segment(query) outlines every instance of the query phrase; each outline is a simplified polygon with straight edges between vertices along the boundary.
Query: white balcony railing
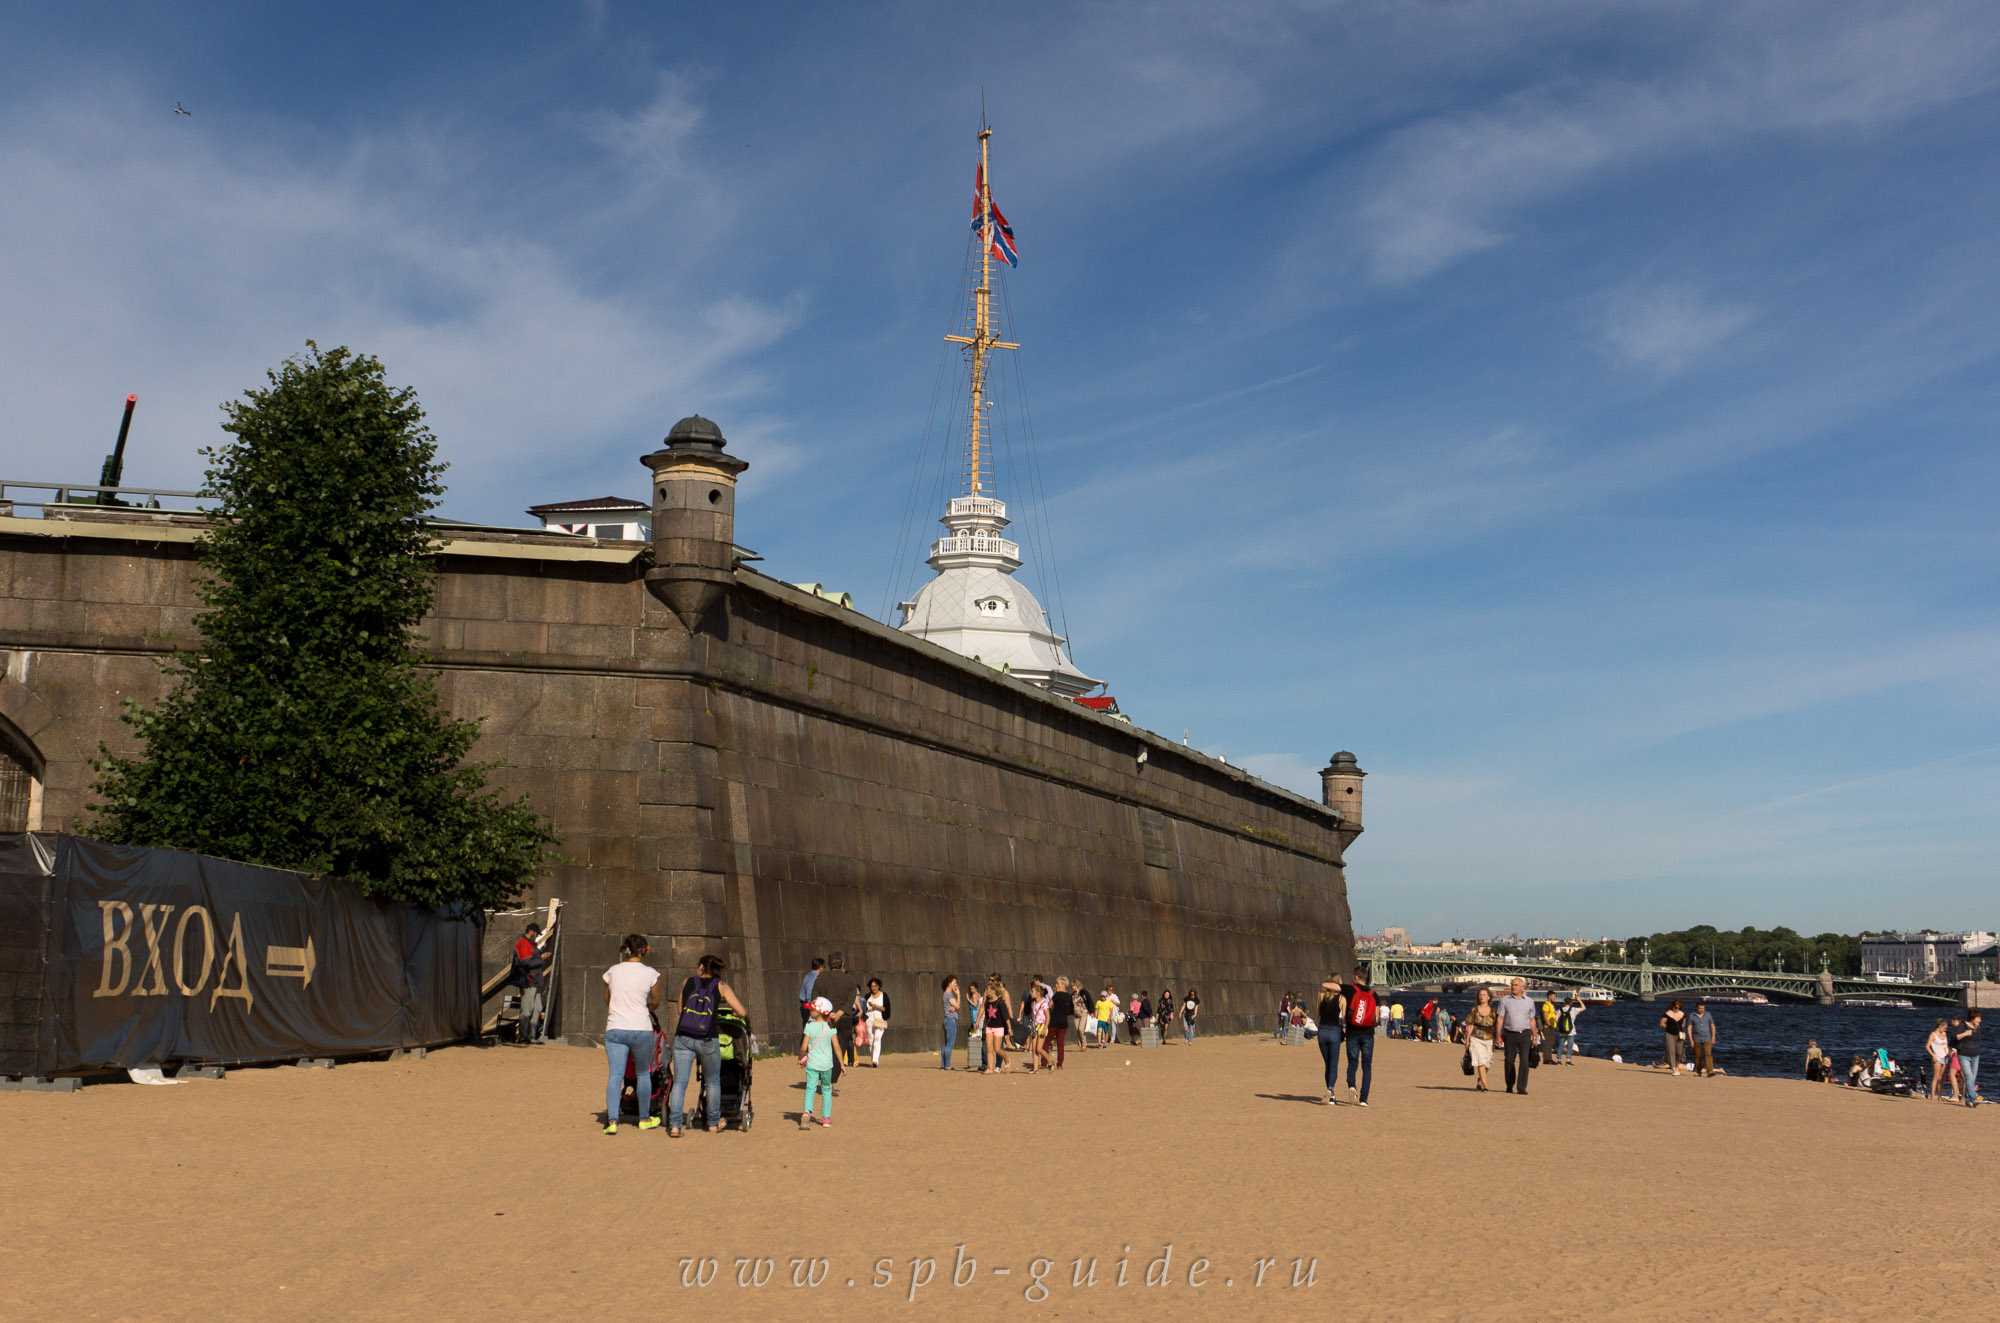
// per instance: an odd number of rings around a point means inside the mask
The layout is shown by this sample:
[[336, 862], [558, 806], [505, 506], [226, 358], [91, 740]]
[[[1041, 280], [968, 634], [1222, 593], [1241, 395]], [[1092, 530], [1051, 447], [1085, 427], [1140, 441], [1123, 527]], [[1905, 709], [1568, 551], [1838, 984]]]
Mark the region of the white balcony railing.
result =
[[1007, 506], [997, 498], [979, 496], [953, 497], [948, 503], [948, 514], [952, 516], [981, 516], [1005, 519]]
[[972, 553], [997, 554], [1017, 561], [1021, 559], [1019, 545], [1015, 542], [998, 536], [974, 534], [960, 534], [937, 539], [932, 545], [931, 556], [949, 554]]

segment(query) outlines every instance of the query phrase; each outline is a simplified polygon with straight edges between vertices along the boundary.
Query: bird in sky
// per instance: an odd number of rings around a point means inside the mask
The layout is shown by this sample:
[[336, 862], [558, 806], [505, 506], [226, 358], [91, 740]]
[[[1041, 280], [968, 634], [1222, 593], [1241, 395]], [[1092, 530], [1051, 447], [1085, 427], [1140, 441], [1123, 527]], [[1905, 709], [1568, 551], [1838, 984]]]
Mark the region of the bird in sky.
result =
[[174, 109], [174, 114], [191, 117], [192, 112], [187, 110], [178, 100]]

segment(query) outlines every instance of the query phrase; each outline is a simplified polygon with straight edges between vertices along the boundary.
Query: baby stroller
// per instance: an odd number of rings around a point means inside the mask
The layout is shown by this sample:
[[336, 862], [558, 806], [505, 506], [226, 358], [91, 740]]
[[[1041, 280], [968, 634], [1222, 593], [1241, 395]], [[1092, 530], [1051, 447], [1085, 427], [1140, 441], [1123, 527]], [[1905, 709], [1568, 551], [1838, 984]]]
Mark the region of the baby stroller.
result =
[[[650, 1116], [664, 1117], [671, 1081], [671, 1054], [668, 1048], [668, 1039], [662, 1030], [656, 1015], [650, 1015], [652, 1030], [652, 1048], [646, 1066], [650, 1075]], [[637, 1070], [641, 1063], [636, 1054], [627, 1057], [625, 1078], [620, 1103], [621, 1115], [627, 1112], [637, 1116]]]
[[1888, 1056], [1887, 1049], [1877, 1049], [1874, 1069], [1864, 1076], [1867, 1087], [1874, 1093], [1894, 1096], [1909, 1097], [1914, 1095], [1914, 1081], [1902, 1071], [1898, 1063]]
[[751, 1094], [755, 1039], [747, 1020], [725, 1007], [716, 1010], [715, 1020], [721, 1060], [720, 1081], [710, 1081], [697, 1065], [700, 1076], [699, 1088], [692, 1091], [686, 1114], [696, 1117], [706, 1116], [707, 1088], [720, 1086], [721, 1094], [720, 1115], [725, 1126], [734, 1121], [740, 1130], [748, 1132], [754, 1117]]

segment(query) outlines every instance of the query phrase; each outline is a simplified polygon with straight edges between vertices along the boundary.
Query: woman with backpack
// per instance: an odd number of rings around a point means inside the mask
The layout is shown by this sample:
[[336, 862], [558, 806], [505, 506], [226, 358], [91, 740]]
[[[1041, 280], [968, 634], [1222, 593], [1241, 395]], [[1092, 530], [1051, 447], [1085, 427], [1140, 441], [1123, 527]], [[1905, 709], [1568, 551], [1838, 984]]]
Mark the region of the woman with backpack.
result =
[[669, 1137], [682, 1136], [685, 1096], [697, 1058], [700, 1062], [706, 1087], [706, 1128], [709, 1133], [721, 1133], [721, 1054], [716, 1016], [720, 1005], [725, 1003], [740, 1017], [748, 1018], [743, 1006], [721, 976], [726, 967], [724, 958], [709, 953], [699, 960], [696, 974], [685, 981], [681, 992], [680, 1013], [673, 1040], [674, 1079], [669, 1098]]

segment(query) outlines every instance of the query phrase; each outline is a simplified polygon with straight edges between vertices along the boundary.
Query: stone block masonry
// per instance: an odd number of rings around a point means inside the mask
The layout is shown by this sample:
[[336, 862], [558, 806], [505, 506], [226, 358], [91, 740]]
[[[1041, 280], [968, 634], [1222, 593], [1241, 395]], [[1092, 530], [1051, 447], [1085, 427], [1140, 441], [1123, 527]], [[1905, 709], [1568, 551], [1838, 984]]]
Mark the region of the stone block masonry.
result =
[[[721, 953], [760, 1030], [781, 1045], [797, 1039], [797, 988], [812, 958], [841, 952], [847, 968], [821, 981], [837, 999], [865, 977], [882, 977], [894, 1003], [890, 1051], [936, 1047], [940, 979], [1001, 972], [1017, 995], [1031, 974], [1115, 983], [1121, 992], [1200, 989], [1206, 1032], [1264, 1028], [1280, 994], [1352, 968], [1352, 934], [1340, 861], [1360, 829], [1325, 806], [741, 567], [732, 572], [720, 604], [670, 606], [647, 590], [647, 547], [552, 534], [464, 532], [443, 547], [437, 610], [426, 626], [449, 710], [484, 722], [476, 757], [506, 760], [499, 779], [558, 820], [570, 860], [537, 883], [528, 899], [567, 901], [560, 1031], [590, 1037], [603, 1029], [599, 977], [628, 930], [649, 935], [673, 993], [704, 951]], [[88, 761], [100, 744], [130, 750], [119, 701], [156, 702], [165, 689], [158, 662], [191, 637], [195, 527], [159, 524], [134, 511], [130, 521], [0, 518], [0, 741], [39, 781], [34, 827], [88, 832]]]

